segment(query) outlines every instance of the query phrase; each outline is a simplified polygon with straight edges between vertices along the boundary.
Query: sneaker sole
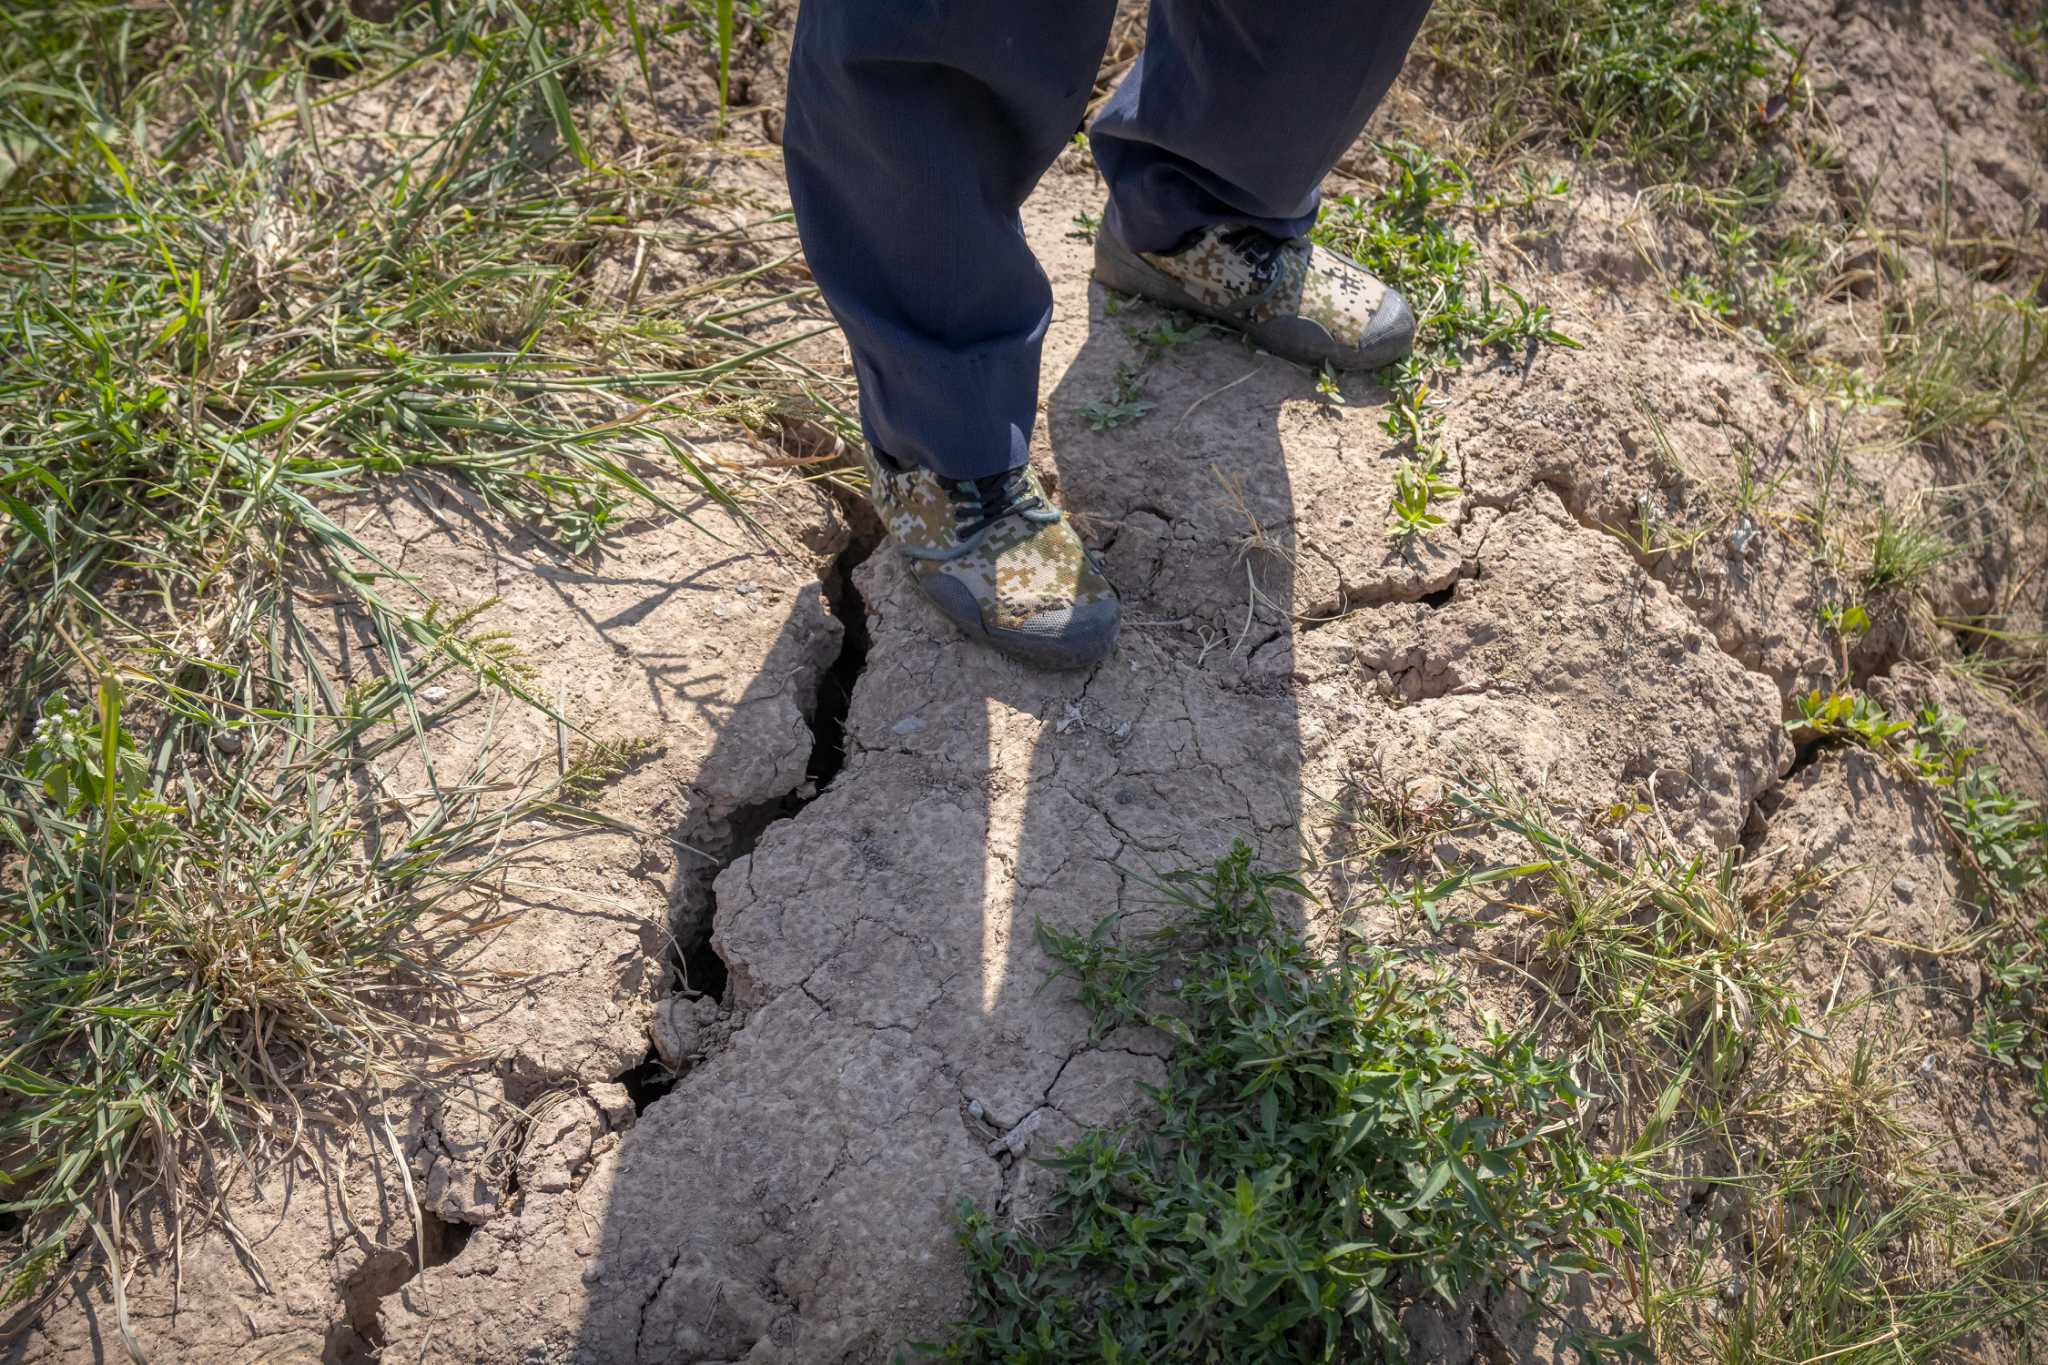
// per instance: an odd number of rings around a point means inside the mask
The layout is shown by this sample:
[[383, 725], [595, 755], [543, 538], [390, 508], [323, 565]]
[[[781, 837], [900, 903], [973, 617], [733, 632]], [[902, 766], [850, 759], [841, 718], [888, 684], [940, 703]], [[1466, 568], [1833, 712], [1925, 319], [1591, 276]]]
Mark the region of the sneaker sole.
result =
[[1232, 311], [1204, 303], [1185, 291], [1172, 277], [1117, 242], [1105, 227], [1096, 231], [1094, 277], [1105, 286], [1221, 323], [1241, 331], [1269, 352], [1299, 364], [1350, 371], [1376, 370], [1400, 360], [1411, 352], [1414, 332], [1413, 316], [1399, 292], [1388, 289], [1392, 305], [1400, 310], [1388, 337], [1368, 347], [1349, 347], [1340, 343], [1318, 324], [1296, 315], [1252, 323]]

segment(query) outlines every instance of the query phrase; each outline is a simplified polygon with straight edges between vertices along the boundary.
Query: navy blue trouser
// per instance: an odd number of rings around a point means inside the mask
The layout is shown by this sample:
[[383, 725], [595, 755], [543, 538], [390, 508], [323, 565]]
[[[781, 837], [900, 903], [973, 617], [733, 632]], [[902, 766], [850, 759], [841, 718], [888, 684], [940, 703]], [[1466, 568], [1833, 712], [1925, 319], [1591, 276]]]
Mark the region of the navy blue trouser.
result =
[[[1018, 208], [1081, 122], [1114, 13], [1116, 0], [803, 0], [794, 38], [785, 129], [786, 166], [801, 239], [815, 278], [852, 344], [868, 441], [893, 459], [965, 480], [1024, 464], [1036, 411], [1041, 344], [1051, 313], [1051, 290], [1022, 233]], [[1167, 250], [1214, 223], [1252, 224], [1278, 235], [1301, 235], [1314, 223], [1320, 183], [1397, 75], [1429, 0], [1153, 0], [1145, 51], [1090, 129], [1090, 142], [1110, 190], [1106, 228], [1137, 251]]]

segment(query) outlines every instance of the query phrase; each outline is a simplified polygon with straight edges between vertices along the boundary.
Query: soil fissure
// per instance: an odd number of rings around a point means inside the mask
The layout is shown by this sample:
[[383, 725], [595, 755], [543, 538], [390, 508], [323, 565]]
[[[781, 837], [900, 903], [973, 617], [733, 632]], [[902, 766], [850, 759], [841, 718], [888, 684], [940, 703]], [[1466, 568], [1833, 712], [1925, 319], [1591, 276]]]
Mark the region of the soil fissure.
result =
[[[730, 971], [713, 944], [718, 918], [716, 878], [738, 860], [750, 856], [769, 827], [797, 815], [839, 776], [846, 759], [846, 724], [855, 688], [866, 666], [870, 642], [865, 605], [853, 576], [880, 542], [883, 532], [878, 520], [857, 496], [847, 492], [838, 499], [851, 529], [848, 541], [819, 576], [830, 611], [843, 628], [836, 656], [818, 671], [814, 694], [802, 708], [809, 722], [811, 744], [802, 782], [792, 790], [737, 808], [726, 819], [727, 834], [712, 869], [703, 875], [704, 899], [700, 913], [688, 916], [669, 951], [669, 994], [725, 1002]], [[620, 1077], [641, 1112], [673, 1086], [682, 1073], [668, 1069], [651, 1047], [642, 1063]]]

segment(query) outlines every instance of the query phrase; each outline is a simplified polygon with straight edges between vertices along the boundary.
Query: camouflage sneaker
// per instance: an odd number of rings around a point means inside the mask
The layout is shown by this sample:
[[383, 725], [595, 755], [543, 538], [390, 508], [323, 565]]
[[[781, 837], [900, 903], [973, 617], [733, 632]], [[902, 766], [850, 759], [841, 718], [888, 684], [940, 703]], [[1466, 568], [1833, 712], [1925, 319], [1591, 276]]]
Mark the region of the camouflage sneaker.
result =
[[1349, 258], [1306, 240], [1275, 238], [1255, 228], [1219, 226], [1206, 230], [1189, 245], [1170, 254], [1131, 252], [1106, 229], [1096, 233], [1095, 275], [1104, 285], [1237, 327], [1270, 352], [1299, 363], [1351, 370], [1375, 369], [1403, 358], [1411, 351], [1417, 324], [1405, 298]]
[[925, 595], [964, 631], [1025, 662], [1048, 668], [1081, 668], [1098, 663], [1109, 654], [1117, 635], [1120, 615], [1118, 597], [1028, 467], [976, 480], [949, 480], [920, 468], [888, 469], [870, 452], [867, 463], [872, 497], [912, 575]]

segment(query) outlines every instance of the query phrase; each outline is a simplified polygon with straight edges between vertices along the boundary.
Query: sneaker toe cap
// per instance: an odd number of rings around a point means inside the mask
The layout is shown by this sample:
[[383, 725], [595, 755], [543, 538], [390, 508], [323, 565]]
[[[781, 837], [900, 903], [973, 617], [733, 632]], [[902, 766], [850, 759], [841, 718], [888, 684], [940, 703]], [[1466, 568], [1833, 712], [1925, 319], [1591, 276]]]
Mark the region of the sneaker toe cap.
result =
[[1120, 627], [1120, 605], [1114, 597], [1036, 614], [1017, 626], [992, 628], [988, 632], [990, 639], [1005, 651], [1042, 667], [1053, 668], [1081, 668], [1100, 663], [1113, 649]]
[[1356, 347], [1357, 363], [1361, 368], [1376, 368], [1400, 359], [1411, 351], [1417, 328], [1415, 316], [1409, 303], [1399, 291], [1389, 287], [1384, 298], [1360, 337]]
[[1322, 322], [1299, 313], [1269, 319], [1248, 329], [1259, 344], [1287, 359], [1310, 365], [1328, 364], [1346, 371], [1373, 370], [1398, 361], [1411, 352], [1418, 324], [1410, 305], [1400, 293], [1390, 287], [1354, 341], [1335, 334]]
[[1038, 612], [1011, 626], [990, 626], [984, 621], [976, 600], [964, 584], [942, 574], [925, 581], [925, 592], [943, 612], [967, 633], [984, 639], [1004, 653], [1035, 666], [1052, 669], [1086, 668], [1102, 661], [1113, 649], [1120, 626], [1120, 605], [1114, 597], [1098, 598], [1087, 602]]

